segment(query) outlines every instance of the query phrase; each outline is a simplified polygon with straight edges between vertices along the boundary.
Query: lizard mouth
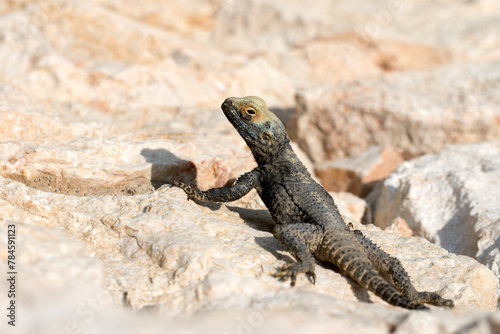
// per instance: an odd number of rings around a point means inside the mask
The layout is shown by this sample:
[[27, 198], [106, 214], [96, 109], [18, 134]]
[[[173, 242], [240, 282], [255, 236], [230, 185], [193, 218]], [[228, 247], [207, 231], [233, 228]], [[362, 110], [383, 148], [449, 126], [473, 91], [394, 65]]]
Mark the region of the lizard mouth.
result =
[[257, 132], [254, 125], [244, 121], [244, 120], [241, 116], [240, 110], [238, 104], [235, 105], [232, 97], [229, 97], [222, 103], [221, 108], [225, 115], [228, 120], [238, 132], [241, 136], [247, 143], [251, 147], [257, 146], [258, 138], [253, 138]]
[[233, 103], [232, 99], [233, 99], [232, 97], [227, 97], [223, 102], [221, 106], [221, 109], [225, 112], [223, 113], [231, 112], [229, 111], [234, 112], [237, 108]]
[[233, 105], [232, 98], [230, 97], [226, 99], [225, 99], [221, 106], [221, 108], [227, 118], [234, 127], [239, 131], [242, 127], [243, 123], [240, 117], [239, 116], [239, 111], [237, 107]]
[[228, 114], [226, 113], [230, 112], [230, 109], [234, 107], [232, 103], [231, 98], [226, 98], [223, 102], [221, 106], [222, 111], [223, 109], [224, 114]]

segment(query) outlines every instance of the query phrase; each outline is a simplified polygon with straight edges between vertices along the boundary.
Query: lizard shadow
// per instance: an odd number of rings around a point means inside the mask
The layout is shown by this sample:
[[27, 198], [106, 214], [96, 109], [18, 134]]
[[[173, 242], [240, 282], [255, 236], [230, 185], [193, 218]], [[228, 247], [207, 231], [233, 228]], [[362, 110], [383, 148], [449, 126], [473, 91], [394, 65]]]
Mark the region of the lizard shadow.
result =
[[328, 269], [344, 277], [347, 283], [349, 284], [354, 297], [359, 301], [367, 303], [373, 303], [370, 298], [368, 290], [360, 285], [350, 277], [344, 274], [339, 268], [332, 264], [327, 262], [317, 261], [317, 264], [321, 265], [323, 268]]
[[[228, 205], [225, 207], [230, 211], [237, 213], [247, 226], [259, 231], [272, 233], [275, 223], [267, 210], [251, 209]], [[286, 249], [272, 235], [268, 237], [260, 237], [256, 236], [255, 239], [256, 244], [273, 255], [276, 259], [288, 262], [293, 262], [293, 259], [288, 255], [279, 252], [286, 252]], [[206, 202], [195, 200], [193, 200], [196, 204], [214, 211], [220, 210], [223, 204], [210, 202]]]
[[185, 160], [179, 158], [169, 151], [165, 149], [153, 149], [143, 148], [140, 153], [146, 160], [147, 162], [151, 163], [151, 174], [150, 178], [152, 187], [156, 190], [165, 184], [172, 184], [175, 180], [196, 186], [197, 186], [196, 178], [197, 174], [196, 166], [191, 161]]
[[[231, 211], [237, 213], [244, 222], [250, 227], [259, 231], [268, 232], [272, 234], [273, 229], [276, 224], [267, 210], [257, 209], [250, 209], [233, 206], [226, 206]], [[259, 246], [273, 255], [276, 259], [291, 262], [294, 260], [288, 255], [282, 253], [287, 251], [280, 242], [272, 235], [264, 237], [255, 236], [255, 243]]]

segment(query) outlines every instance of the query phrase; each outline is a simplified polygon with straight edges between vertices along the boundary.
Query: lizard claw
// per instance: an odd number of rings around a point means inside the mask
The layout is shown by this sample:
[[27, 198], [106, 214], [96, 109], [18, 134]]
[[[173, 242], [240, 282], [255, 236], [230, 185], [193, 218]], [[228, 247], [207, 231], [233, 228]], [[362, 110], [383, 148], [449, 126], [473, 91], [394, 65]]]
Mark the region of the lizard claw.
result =
[[285, 281], [292, 277], [292, 272], [290, 269], [292, 265], [292, 263], [285, 263], [279, 270], [272, 274], [273, 277], [275, 277], [279, 278], [280, 281]]
[[314, 285], [315, 285], [316, 280], [316, 276], [315, 272], [307, 272], [306, 274], [310, 282]]
[[281, 281], [285, 281], [289, 279], [291, 280], [291, 286], [295, 286], [297, 277], [301, 273], [305, 273], [310, 281], [313, 285], [315, 284], [316, 276], [313, 268], [307, 268], [303, 262], [295, 262], [293, 263], [287, 263], [283, 265], [279, 271], [275, 272], [272, 276], [277, 277]]
[[450, 308], [454, 308], [454, 303], [452, 300], [443, 298], [438, 294], [434, 292], [429, 292], [423, 291], [425, 292], [419, 292], [418, 294], [417, 301], [420, 303], [427, 303], [433, 305]]

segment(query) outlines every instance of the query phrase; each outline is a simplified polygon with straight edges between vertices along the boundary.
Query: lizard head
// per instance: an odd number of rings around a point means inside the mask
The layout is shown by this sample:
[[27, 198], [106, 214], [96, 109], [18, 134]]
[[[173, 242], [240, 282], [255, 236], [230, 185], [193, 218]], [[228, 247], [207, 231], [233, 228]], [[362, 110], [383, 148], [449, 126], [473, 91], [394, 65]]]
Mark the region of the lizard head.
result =
[[268, 163], [289, 141], [284, 125], [274, 113], [267, 109], [265, 101], [258, 97], [254, 96], [240, 97], [229, 97], [222, 103], [221, 107], [224, 113], [230, 122], [236, 129], [248, 145], [258, 163]]

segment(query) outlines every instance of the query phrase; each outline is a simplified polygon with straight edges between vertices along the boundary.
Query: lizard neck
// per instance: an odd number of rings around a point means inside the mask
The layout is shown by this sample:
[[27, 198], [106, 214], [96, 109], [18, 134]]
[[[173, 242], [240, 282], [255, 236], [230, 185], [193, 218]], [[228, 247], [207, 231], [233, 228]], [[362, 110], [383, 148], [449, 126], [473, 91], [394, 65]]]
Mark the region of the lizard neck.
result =
[[290, 140], [286, 137], [284, 144], [280, 146], [280, 147], [274, 154], [265, 156], [264, 157], [260, 156], [258, 160], [256, 156], [256, 161], [259, 166], [268, 165], [288, 165], [292, 162], [302, 165], [298, 159], [290, 144]]

